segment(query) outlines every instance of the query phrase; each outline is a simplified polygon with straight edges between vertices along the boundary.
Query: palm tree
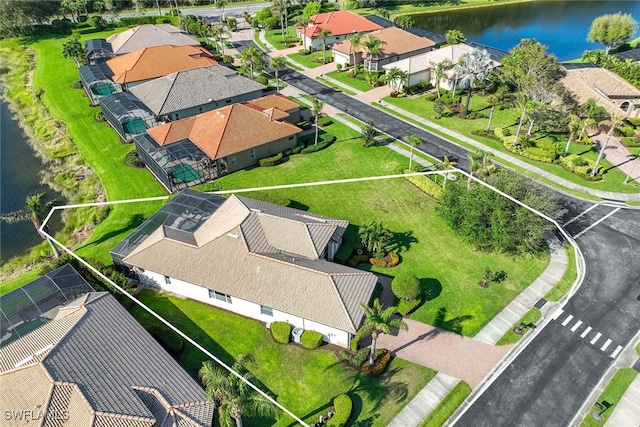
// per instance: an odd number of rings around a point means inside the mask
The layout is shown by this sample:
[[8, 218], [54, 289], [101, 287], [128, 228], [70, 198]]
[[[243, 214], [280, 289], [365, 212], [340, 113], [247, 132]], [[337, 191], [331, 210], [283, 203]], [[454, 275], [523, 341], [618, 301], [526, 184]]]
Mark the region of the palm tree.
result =
[[579, 107], [579, 112], [581, 116], [585, 118], [582, 128], [579, 135], [578, 140], [581, 140], [588, 126], [596, 125], [602, 121], [608, 119], [609, 115], [606, 109], [598, 105], [595, 99], [589, 98], [586, 102]]
[[[458, 164], [457, 162], [449, 160], [448, 156], [444, 156], [443, 161], [441, 164], [441, 168], [444, 170], [448, 170], [451, 169]], [[443, 176], [443, 189], [445, 189], [447, 180], [447, 176], [446, 172]]]
[[285, 34], [288, 34], [288, 7], [290, 4], [289, 0], [273, 0], [272, 10], [280, 17], [281, 31], [282, 41], [284, 42], [285, 38]]
[[381, 53], [383, 47], [386, 43], [377, 37], [371, 34], [368, 34], [365, 39], [362, 43], [362, 47], [367, 51], [368, 55], [368, 71], [371, 72], [371, 63], [374, 55]]
[[461, 84], [468, 86], [467, 98], [464, 110], [463, 111], [463, 115], [467, 116], [472, 90], [481, 85], [484, 84], [488, 74], [493, 67], [493, 63], [486, 49], [474, 49], [471, 53], [466, 53], [462, 56], [461, 71]]
[[220, 18], [222, 22], [224, 19], [224, 9], [227, 4], [228, 4], [228, 0], [215, 0], [214, 5], [215, 3], [215, 7], [221, 10], [221, 13]]
[[377, 255], [384, 254], [384, 250], [389, 244], [393, 236], [392, 232], [384, 227], [382, 222], [373, 221], [367, 226], [360, 226], [358, 233], [361, 241], [365, 246], [368, 252]]
[[284, 67], [285, 65], [286, 67], [287, 62], [285, 57], [281, 55], [282, 56], [272, 57], [270, 59], [270, 65], [274, 70], [275, 77], [276, 83], [276, 91], [279, 92], [279, 69]]
[[79, 37], [77, 33], [72, 36], [62, 45], [62, 54], [64, 58], [69, 59], [73, 59], [77, 67], [79, 67], [84, 59], [84, 49], [81, 43]]
[[375, 363], [375, 356], [376, 342], [379, 335], [383, 333], [390, 334], [392, 330], [397, 329], [408, 330], [408, 325], [399, 317], [393, 316], [398, 313], [398, 307], [392, 306], [384, 309], [378, 299], [375, 299], [372, 308], [361, 302], [360, 305], [363, 309], [366, 317], [363, 325], [357, 333], [355, 337], [359, 340], [365, 336], [370, 335], [372, 340], [369, 361], [371, 365]]
[[[205, 388], [206, 397], [218, 410], [218, 417], [221, 427], [243, 427], [242, 416], [257, 417], [275, 417], [277, 413], [275, 406], [267, 399], [253, 391], [248, 384], [241, 380], [233, 374], [227, 373], [210, 361], [205, 361], [199, 372], [199, 376]], [[240, 354], [231, 368], [250, 382], [255, 377], [243, 366], [248, 357]]]
[[47, 235], [51, 234], [48, 223], [43, 228], [44, 234], [40, 230], [45, 219], [50, 210], [55, 206], [59, 205], [60, 201], [56, 199], [45, 203], [45, 194], [41, 193], [35, 193], [26, 197], [25, 206], [22, 210], [0, 215], [0, 219], [8, 223], [13, 223], [26, 220], [30, 220], [42, 238], [46, 240], [51, 247], [55, 257], [58, 258], [60, 254], [57, 247]]
[[361, 43], [362, 33], [356, 32], [346, 38], [350, 44], [350, 55], [353, 54], [353, 66], [354, 78], [357, 74], [356, 59], [356, 50], [361, 47]]
[[517, 108], [521, 113], [518, 126], [517, 131], [515, 135], [516, 143], [520, 137], [520, 133], [522, 129], [523, 124], [528, 108], [529, 103], [530, 101], [526, 94], [520, 92], [515, 98], [515, 104]]
[[597, 159], [593, 168], [590, 175], [593, 177], [598, 169], [599, 164], [603, 156], [607, 146], [614, 131], [614, 129], [622, 123], [624, 119], [624, 117], [617, 115], [612, 115], [610, 121], [610, 126], [609, 130], [607, 134], [607, 138], [605, 142], [602, 146], [598, 155]]
[[477, 151], [475, 152], [469, 152], [467, 155], [469, 163], [469, 175], [467, 183], [467, 190], [469, 190], [471, 185], [472, 177], [482, 166], [481, 160], [482, 156], [482, 151]]
[[485, 134], [489, 133], [492, 121], [495, 108], [500, 102], [500, 97], [494, 94], [489, 96], [487, 100], [488, 100], [489, 105], [491, 105], [490, 115], [487, 127]]
[[315, 128], [315, 145], [317, 145], [318, 139], [318, 120], [321, 114], [321, 111], [325, 103], [325, 102], [317, 98], [313, 98], [312, 101], [311, 112], [314, 118]]
[[262, 53], [255, 45], [251, 45], [249, 48], [245, 49], [240, 53], [241, 65], [245, 67], [248, 66], [250, 69], [250, 76], [253, 80], [254, 76], [254, 71], [261, 71], [264, 67], [264, 62], [262, 57]]
[[411, 146], [410, 157], [409, 170], [412, 170], [412, 164], [413, 160], [414, 148], [418, 145], [423, 143], [423, 140], [421, 138], [414, 134], [410, 135], [407, 135], [402, 139]]
[[476, 155], [478, 158], [480, 163], [480, 167], [476, 170], [476, 174], [480, 179], [484, 180], [491, 175], [493, 175], [497, 170], [496, 165], [491, 161], [489, 153], [482, 151], [478, 151]]
[[325, 53], [326, 47], [326, 38], [330, 37], [332, 34], [330, 30], [325, 28], [320, 31], [319, 36], [322, 40], [322, 46], [323, 60], [323, 64], [326, 63]]
[[568, 125], [568, 129], [570, 133], [567, 143], [564, 150], [565, 156], [568, 152], [571, 144], [577, 131], [582, 127], [582, 122], [579, 116], [575, 114], [571, 114]]
[[396, 83], [399, 79], [399, 77], [401, 70], [397, 67], [391, 67], [393, 68], [389, 69], [386, 75], [386, 79], [392, 90], [392, 92], [397, 92], [397, 87]]
[[437, 93], [437, 97], [440, 98], [440, 83], [445, 74], [445, 72], [453, 67], [453, 64], [447, 59], [434, 65], [432, 65], [436, 79], [435, 80], [435, 85]]
[[209, 27], [209, 36], [216, 40], [216, 46], [220, 46], [219, 47], [218, 53], [222, 55], [224, 52], [224, 36], [229, 36], [230, 38], [231, 34], [227, 27], [225, 23], [220, 22], [214, 26]]
[[364, 144], [363, 143], [364, 147], [368, 147], [374, 144], [377, 133], [373, 125], [373, 123], [370, 119], [366, 124], [361, 127], [361, 132]]
[[409, 15], [399, 15], [393, 19], [393, 23], [395, 24], [404, 30], [406, 30], [414, 26], [414, 22], [413, 18]]

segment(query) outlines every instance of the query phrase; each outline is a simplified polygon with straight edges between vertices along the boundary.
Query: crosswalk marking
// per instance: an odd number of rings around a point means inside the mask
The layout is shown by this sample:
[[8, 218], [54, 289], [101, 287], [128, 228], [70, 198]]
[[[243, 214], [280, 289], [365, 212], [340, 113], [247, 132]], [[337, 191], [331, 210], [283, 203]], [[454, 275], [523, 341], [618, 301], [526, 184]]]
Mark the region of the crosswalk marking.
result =
[[562, 323], [562, 326], [566, 326], [573, 318], [574, 317], [573, 315], [569, 315]]
[[602, 335], [602, 334], [598, 332], [594, 338], [590, 341], [590, 344], [593, 345], [597, 342]]
[[580, 232], [573, 236], [573, 238], [577, 240], [580, 237], [591, 229], [599, 224], [611, 216], [621, 209], [620, 207], [619, 207], [610, 212], [606, 215], [595, 222]]
[[600, 348], [601, 351], [605, 351], [611, 343], [612, 341], [611, 339], [607, 339], [607, 340], [604, 345]]
[[619, 344], [611, 355], [612, 358], [614, 358], [619, 354], [623, 347], [620, 345]]
[[563, 309], [559, 309], [553, 314], [552, 318], [553, 320], [557, 320], [564, 311]]
[[590, 211], [598, 206], [598, 204], [595, 204], [593, 205], [581, 213], [563, 224], [562, 227], [565, 227], [583, 216]]
[[579, 320], [570, 330], [572, 331], [570, 332], [575, 332], [582, 324], [583, 322]]
[[580, 336], [580, 338], [585, 338], [589, 333], [590, 331], [591, 333], [592, 327], [589, 326]]

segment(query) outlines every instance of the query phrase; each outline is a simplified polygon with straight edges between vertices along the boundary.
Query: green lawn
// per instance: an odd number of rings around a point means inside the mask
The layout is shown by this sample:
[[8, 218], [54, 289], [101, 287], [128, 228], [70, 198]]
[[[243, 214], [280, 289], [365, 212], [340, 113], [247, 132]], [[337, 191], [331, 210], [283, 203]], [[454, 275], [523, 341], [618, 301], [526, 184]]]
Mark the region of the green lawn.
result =
[[[502, 151], [574, 183], [588, 187], [605, 191], [632, 193], [640, 192], [640, 185], [632, 184], [622, 184], [627, 175], [615, 167], [605, 159], [601, 160], [601, 164], [605, 171], [603, 179], [597, 182], [586, 181], [578, 176], [564, 170], [560, 165], [538, 162], [519, 156], [506, 150], [501, 143], [492, 139], [473, 135], [471, 131], [487, 129], [488, 118], [476, 119], [462, 119], [449, 114], [436, 121], [432, 102], [426, 101], [423, 96], [416, 98], [397, 98], [385, 97], [385, 101], [421, 117], [466, 136], [474, 139], [492, 148]], [[507, 127], [515, 134], [518, 125], [519, 113], [514, 109], [502, 110], [496, 109], [491, 127]], [[480, 111], [489, 116], [490, 108], [484, 96], [475, 95], [471, 97], [470, 112]], [[570, 150], [571, 153], [580, 154], [587, 158], [595, 160], [597, 153], [588, 146], [573, 144]], [[549, 143], [549, 138], [545, 137], [540, 143]], [[467, 97], [462, 97], [463, 103]], [[428, 127], [427, 123], [421, 125]]]
[[355, 78], [348, 76], [348, 72], [342, 72], [334, 71], [326, 74], [326, 75], [342, 83], [359, 91], [364, 92], [368, 91], [372, 89], [370, 85], [365, 81], [365, 74], [363, 73], [358, 74]]
[[[307, 55], [303, 55], [296, 53], [288, 55], [288, 58], [308, 68], [313, 68], [318, 67], [322, 65], [322, 59], [323, 55], [321, 50], [319, 51], [315, 51], [311, 54]], [[325, 58], [328, 62], [331, 56], [331, 52], [328, 48], [325, 53]], [[314, 59], [315, 59], [320, 62], [315, 62]]]
[[[498, 254], [478, 252], [453, 233], [435, 212], [435, 202], [403, 178], [389, 180], [275, 190], [274, 194], [294, 200], [294, 207], [350, 221], [352, 225], [347, 231], [341, 255], [347, 256], [356, 241], [357, 227], [375, 220], [381, 221], [393, 232], [402, 263], [393, 269], [372, 269], [392, 277], [401, 272], [411, 272], [420, 278], [427, 301], [412, 315], [413, 319], [447, 328], [464, 318], [462, 333], [471, 337], [478, 331], [546, 268], [549, 258], [512, 258]], [[338, 142], [327, 149], [310, 155], [294, 155], [284, 164], [268, 168], [252, 168], [234, 173], [218, 180], [234, 188], [249, 188], [258, 182], [264, 185], [274, 185], [400, 173], [408, 164], [408, 159], [384, 147], [363, 148], [360, 135], [343, 124], [335, 123], [326, 129], [338, 137]], [[493, 284], [487, 289], [477, 286], [487, 265], [494, 270], [504, 270], [508, 276], [506, 281], [500, 284]], [[438, 321], [438, 312], [444, 308], [445, 318]]]
[[568, 266], [560, 281], [545, 295], [545, 299], [552, 301], [557, 301], [566, 294], [574, 283], [577, 277], [577, 268], [575, 254], [573, 247], [565, 243], [565, 250], [568, 256]]
[[631, 383], [639, 373], [631, 368], [623, 368], [618, 370], [607, 386], [603, 393], [598, 397], [597, 402], [601, 402], [605, 400], [610, 403], [614, 404], [613, 407], [605, 411], [602, 415], [602, 421], [596, 421], [592, 416], [593, 411], [599, 412], [595, 405], [590, 409], [584, 420], [581, 424], [581, 427], [593, 427], [604, 426], [620, 399]]
[[[500, 5], [507, 3], [526, 2], [532, 0], [501, 0], [500, 2], [496, 2], [493, 0], [466, 0], [455, 5], [450, 2], [416, 3], [387, 5], [382, 7], [388, 11], [392, 16], [404, 14], [429, 13], [453, 9], [459, 9]], [[373, 14], [376, 8], [362, 8], [354, 10], [357, 13], [362, 15]]]
[[[540, 310], [534, 307], [529, 310], [520, 320], [513, 325], [513, 327], [520, 325], [520, 323], [530, 324], [531, 323], [535, 324], [539, 320], [541, 316]], [[511, 329], [498, 341], [496, 345], [503, 345], [514, 344], [528, 332], [528, 328], [523, 331], [523, 334], [517, 334]]]
[[336, 84], [333, 82], [321, 77], [316, 77], [316, 79], [320, 81], [324, 84], [328, 86], [332, 87], [337, 90], [340, 91], [345, 94], [355, 96], [357, 93], [353, 91]]
[[440, 427], [446, 422], [472, 391], [468, 384], [462, 381], [460, 381], [447, 395], [428, 416], [421, 425], [421, 427]]
[[[354, 413], [350, 421], [369, 426], [386, 426], [393, 417], [436, 374], [432, 370], [397, 359], [393, 360], [385, 374], [377, 379], [369, 378], [342, 364], [332, 350], [321, 349], [312, 351], [293, 345], [276, 344], [263, 324], [198, 302], [167, 296], [146, 289], [138, 296], [144, 303], [228, 364], [240, 354], [249, 354], [254, 360], [247, 366], [255, 376], [257, 385], [277, 398], [279, 402], [311, 425], [317, 421], [319, 415], [326, 412], [332, 398], [341, 393], [348, 393], [354, 402]], [[180, 364], [193, 376], [197, 378], [197, 372], [207, 357], [193, 346], [187, 345], [179, 360]], [[144, 326], [157, 322], [145, 311], [136, 307], [131, 312]], [[247, 425], [273, 425], [273, 421], [262, 419], [258, 420], [247, 420]], [[282, 416], [275, 425], [282, 426], [291, 426], [293, 421], [289, 416]]]
[[[265, 37], [268, 42], [277, 50], [281, 50], [286, 48], [286, 47], [282, 40], [282, 33], [280, 28], [276, 29], [265, 31]], [[285, 37], [296, 37], [296, 29], [295, 24], [292, 22], [289, 24], [287, 33], [285, 33]]]

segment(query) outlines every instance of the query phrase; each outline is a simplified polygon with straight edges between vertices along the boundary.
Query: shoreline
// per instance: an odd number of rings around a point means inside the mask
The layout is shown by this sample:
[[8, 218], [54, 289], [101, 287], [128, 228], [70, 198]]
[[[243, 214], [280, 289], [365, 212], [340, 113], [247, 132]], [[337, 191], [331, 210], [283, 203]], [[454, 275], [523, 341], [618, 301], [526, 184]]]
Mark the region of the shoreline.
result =
[[[422, 10], [416, 5], [416, 11], [412, 11], [395, 13], [390, 14], [391, 19], [398, 16], [407, 15], [421, 15], [452, 12], [461, 10], [465, 10], [486, 8], [490, 8], [514, 4], [531, 3], [539, 0], [512, 0], [492, 1], [488, 0], [486, 3], [474, 5], [451, 5], [447, 7], [437, 6], [433, 6], [433, 9], [428, 9], [432, 6], [423, 6], [422, 9], [426, 9], [428, 10]], [[401, 7], [404, 6], [410, 6], [411, 3], [398, 5]]]

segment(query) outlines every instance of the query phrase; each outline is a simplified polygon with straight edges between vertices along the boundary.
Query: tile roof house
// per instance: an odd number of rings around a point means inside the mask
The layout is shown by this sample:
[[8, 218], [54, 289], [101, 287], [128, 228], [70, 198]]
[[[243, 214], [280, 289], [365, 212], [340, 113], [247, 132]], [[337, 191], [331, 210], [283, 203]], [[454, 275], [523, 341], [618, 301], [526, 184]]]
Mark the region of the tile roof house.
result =
[[376, 24], [357, 14], [348, 10], [339, 10], [330, 12], [322, 13], [310, 17], [310, 22], [307, 26], [297, 26], [297, 36], [301, 38], [305, 49], [309, 49], [311, 46], [314, 50], [321, 49], [323, 40], [319, 38], [320, 32], [324, 29], [331, 31], [331, 36], [325, 40], [328, 45], [345, 40], [347, 36], [357, 32], [366, 33], [383, 28], [380, 25]]
[[99, 102], [102, 114], [109, 124], [119, 135], [123, 141], [145, 132], [158, 124], [152, 112], [134, 95], [130, 92], [117, 92], [110, 95], [100, 98]]
[[228, 105], [261, 97], [266, 87], [255, 81], [240, 75], [229, 68], [219, 65], [211, 66], [178, 72], [146, 82], [131, 88], [130, 91], [154, 113], [158, 121], [169, 121], [188, 117]]
[[272, 101], [281, 101], [279, 97], [250, 101], [261, 104], [235, 104], [152, 128], [135, 139], [136, 149], [139, 156], [161, 183], [171, 192], [192, 185], [214, 179], [219, 176], [257, 164], [260, 159], [275, 155], [297, 145], [297, 135], [301, 130], [296, 126], [283, 120], [288, 117], [288, 113], [277, 108]]
[[565, 77], [561, 80], [564, 86], [575, 95], [580, 104], [592, 97], [601, 106], [607, 109], [608, 113], [630, 117], [640, 117], [640, 90], [636, 88], [616, 74], [608, 70], [592, 64], [562, 64], [567, 72]]
[[148, 427], [155, 426], [210, 426], [214, 407], [207, 402], [204, 390], [109, 293], [90, 292], [58, 308], [50, 321], [0, 349], [0, 381], [2, 388], [3, 426], [27, 426], [31, 425], [52, 426]]
[[[370, 70], [379, 70], [384, 65], [396, 62], [406, 58], [428, 52], [434, 49], [435, 43], [428, 39], [414, 35], [406, 31], [396, 27], [390, 27], [370, 32], [369, 34], [376, 37], [385, 43], [381, 48], [381, 53], [371, 56], [366, 51], [366, 49], [361, 46], [355, 49], [355, 57], [356, 63], [364, 62], [365, 69]], [[353, 65], [353, 52], [350, 40], [346, 40], [333, 45], [332, 50], [335, 62], [344, 65]], [[365, 35], [362, 39], [366, 39], [369, 35]]]
[[325, 341], [346, 346], [363, 321], [364, 312], [358, 303], [369, 303], [378, 278], [371, 273], [330, 262], [341, 244], [348, 222], [234, 195], [227, 199], [217, 195], [184, 190], [110, 252], [115, 263], [135, 270], [142, 283], [216, 306], [263, 322], [286, 321], [297, 327], [321, 332]]
[[202, 47], [161, 45], [143, 48], [109, 60], [106, 63], [113, 75], [113, 81], [119, 83], [126, 89], [142, 83], [146, 81], [178, 72], [202, 67], [206, 67], [219, 64], [213, 58], [212, 54]]
[[117, 56], [136, 51], [143, 48], [162, 45], [183, 46], [201, 46], [199, 41], [193, 36], [187, 34], [179, 28], [169, 24], [144, 24], [112, 35], [105, 40], [110, 44], [112, 53]]

